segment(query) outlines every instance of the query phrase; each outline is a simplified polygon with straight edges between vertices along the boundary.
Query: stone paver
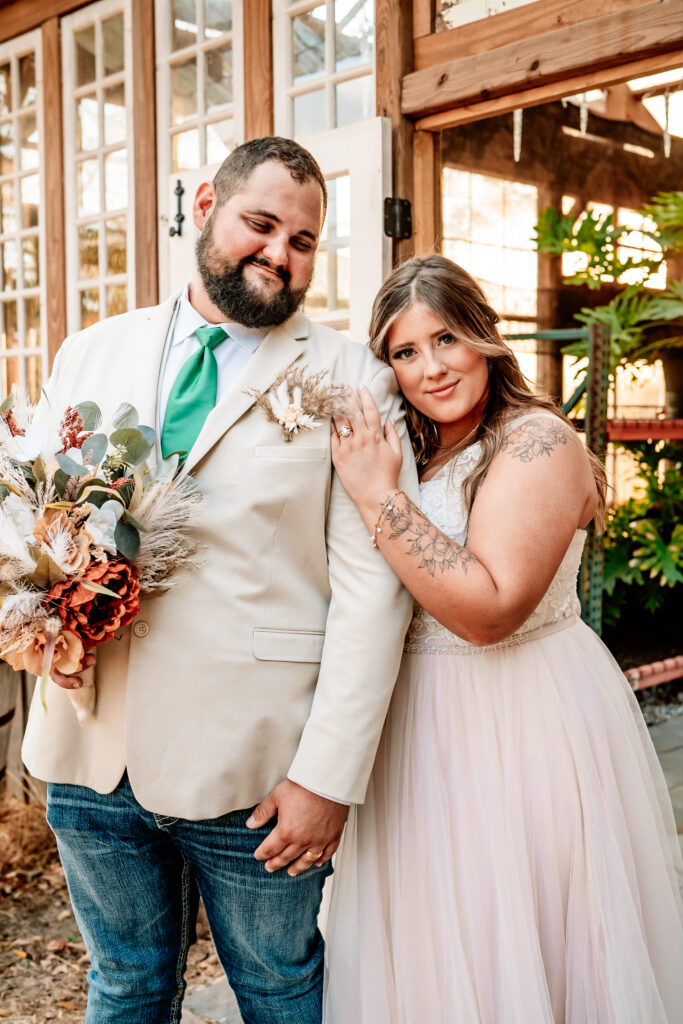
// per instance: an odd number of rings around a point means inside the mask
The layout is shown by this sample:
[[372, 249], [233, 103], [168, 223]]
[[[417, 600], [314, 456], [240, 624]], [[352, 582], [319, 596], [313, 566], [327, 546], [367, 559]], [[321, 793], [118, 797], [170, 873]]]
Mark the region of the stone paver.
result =
[[223, 979], [205, 988], [196, 991], [185, 999], [181, 1024], [242, 1024], [242, 1018], [239, 1012], [234, 994], [230, 988], [227, 980]]

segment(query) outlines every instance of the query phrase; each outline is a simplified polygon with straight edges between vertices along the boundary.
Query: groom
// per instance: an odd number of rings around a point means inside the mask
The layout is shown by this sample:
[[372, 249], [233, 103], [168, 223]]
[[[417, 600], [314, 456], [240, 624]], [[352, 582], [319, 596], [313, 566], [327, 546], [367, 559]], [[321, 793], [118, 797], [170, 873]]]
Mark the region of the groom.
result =
[[189, 450], [184, 471], [194, 474], [204, 498], [196, 531], [205, 558], [199, 570], [182, 572], [168, 594], [145, 601], [134, 625], [97, 652], [95, 717], [79, 728], [66, 688], [79, 680], [56, 674], [47, 694], [47, 713], [35, 698], [24, 743], [25, 764], [48, 785], [48, 819], [57, 837], [79, 926], [92, 956], [87, 1024], [155, 1024], [180, 1022], [184, 969], [201, 894], [219, 955], [248, 1024], [320, 1024], [323, 943], [315, 926], [322, 888], [351, 803], [362, 802], [410, 616], [410, 599], [371, 542], [357, 512], [330, 468], [329, 418], [320, 418], [285, 442], [285, 427], [254, 400], [284, 373], [325, 374], [324, 384], [368, 385], [384, 417], [397, 421], [406, 452], [401, 487], [415, 493], [414, 464], [402, 421], [393, 373], [364, 347], [310, 321], [299, 310], [312, 276], [326, 205], [325, 181], [312, 155], [290, 140], [266, 137], [238, 147], [194, 197], [193, 218], [201, 233], [196, 249], [197, 268], [188, 286], [161, 305], [101, 321], [65, 341], [45, 390], [55, 412], [85, 400], [98, 402], [106, 422], [120, 402], [129, 401], [160, 434], [162, 451]]

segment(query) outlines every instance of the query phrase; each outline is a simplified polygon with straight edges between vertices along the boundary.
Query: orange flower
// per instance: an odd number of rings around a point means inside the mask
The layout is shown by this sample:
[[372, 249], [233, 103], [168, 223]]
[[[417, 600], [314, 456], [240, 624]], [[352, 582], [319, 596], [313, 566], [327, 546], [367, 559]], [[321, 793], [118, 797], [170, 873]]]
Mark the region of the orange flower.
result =
[[[100, 562], [91, 562], [80, 576], [54, 585], [47, 594], [46, 600], [63, 622], [65, 629], [77, 635], [88, 648], [101, 644], [121, 628], [133, 621], [140, 609], [138, 572], [134, 565], [121, 559], [111, 559]], [[117, 594], [117, 598], [95, 593], [83, 585], [83, 581], [89, 581], [106, 587]]]
[[[50, 667], [67, 674], [74, 673], [79, 669], [81, 661], [84, 655], [84, 647], [78, 636], [71, 632], [62, 629], [57, 638], [54, 653]], [[19, 652], [12, 652], [6, 655], [5, 659], [15, 671], [24, 670], [39, 677], [43, 671], [44, 651], [49, 639], [44, 632], [38, 632], [28, 647]]]

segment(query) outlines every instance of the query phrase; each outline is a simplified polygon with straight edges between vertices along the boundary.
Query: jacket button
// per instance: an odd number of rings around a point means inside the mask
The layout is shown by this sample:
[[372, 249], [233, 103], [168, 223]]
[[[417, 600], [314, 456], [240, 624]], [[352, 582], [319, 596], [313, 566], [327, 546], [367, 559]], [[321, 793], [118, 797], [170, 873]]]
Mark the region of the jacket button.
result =
[[141, 620], [135, 623], [133, 627], [133, 634], [139, 638], [143, 638], [147, 636], [149, 632], [149, 626], [147, 622]]

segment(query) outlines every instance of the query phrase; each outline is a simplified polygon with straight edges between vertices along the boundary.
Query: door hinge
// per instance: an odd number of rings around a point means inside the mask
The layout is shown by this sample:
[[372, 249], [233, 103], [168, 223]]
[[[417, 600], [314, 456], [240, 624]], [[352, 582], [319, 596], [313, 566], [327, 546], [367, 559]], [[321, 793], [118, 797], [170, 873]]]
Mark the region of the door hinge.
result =
[[384, 234], [389, 237], [402, 240], [412, 238], [412, 212], [410, 200], [394, 197], [385, 197], [384, 202]]

